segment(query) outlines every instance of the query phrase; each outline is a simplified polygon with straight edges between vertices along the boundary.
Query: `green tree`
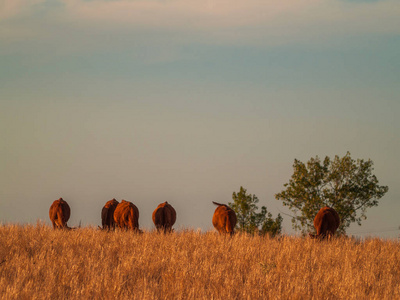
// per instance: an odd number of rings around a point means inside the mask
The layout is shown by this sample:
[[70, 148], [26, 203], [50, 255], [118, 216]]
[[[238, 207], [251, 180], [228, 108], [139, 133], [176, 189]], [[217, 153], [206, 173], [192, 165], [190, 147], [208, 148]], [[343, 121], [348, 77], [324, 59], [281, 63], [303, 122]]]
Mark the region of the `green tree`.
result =
[[319, 209], [325, 206], [329, 206], [335, 209], [338, 213], [341, 219], [341, 224], [338, 231], [342, 233], [354, 222], [361, 226], [361, 220], [366, 219], [366, 209], [378, 205], [378, 200], [385, 195], [388, 190], [388, 186], [380, 186], [376, 176], [372, 174], [373, 168], [373, 163], [370, 159], [366, 161], [358, 158], [356, 162], [352, 157], [348, 151], [345, 156], [341, 158], [337, 156], [332, 160], [327, 156], [322, 162], [318, 156], [312, 158], [305, 164], [295, 158], [293, 166], [294, 172], [288, 183], [284, 184], [285, 190], [275, 195], [276, 199], [283, 201], [283, 205], [288, 206], [294, 213], [292, 220], [293, 228], [302, 230], [303, 234], [313, 228], [313, 220]]
[[257, 204], [259, 200], [255, 194], [251, 195], [247, 194], [247, 190], [240, 186], [240, 190], [238, 193], [234, 192], [232, 196], [233, 202], [228, 204], [235, 212], [237, 217], [237, 221], [236, 230], [253, 234], [258, 232], [262, 234], [269, 234], [273, 236], [277, 234], [281, 233], [282, 227], [282, 218], [279, 213], [278, 218], [274, 219], [272, 218], [272, 214], [268, 212], [266, 207], [264, 206], [261, 207], [261, 212], [257, 212], [258, 208]]

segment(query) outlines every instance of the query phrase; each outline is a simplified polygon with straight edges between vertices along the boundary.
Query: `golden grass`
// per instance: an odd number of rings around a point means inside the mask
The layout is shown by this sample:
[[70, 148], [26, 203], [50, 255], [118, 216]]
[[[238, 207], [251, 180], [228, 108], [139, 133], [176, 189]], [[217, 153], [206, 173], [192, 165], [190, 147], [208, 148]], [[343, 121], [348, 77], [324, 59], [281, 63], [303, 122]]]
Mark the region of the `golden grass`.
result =
[[201, 233], [188, 230], [165, 235], [147, 231], [140, 235], [124, 231], [105, 232], [92, 228], [85, 228], [72, 231], [55, 231], [48, 226], [39, 224], [26, 226], [12, 225], [0, 226], [0, 299], [313, 299], [400, 299], [400, 245], [398, 241], [372, 239], [361, 242], [343, 238], [327, 242], [321, 242], [307, 238], [284, 237], [275, 239], [236, 235], [232, 238], [219, 235], [213, 232]]

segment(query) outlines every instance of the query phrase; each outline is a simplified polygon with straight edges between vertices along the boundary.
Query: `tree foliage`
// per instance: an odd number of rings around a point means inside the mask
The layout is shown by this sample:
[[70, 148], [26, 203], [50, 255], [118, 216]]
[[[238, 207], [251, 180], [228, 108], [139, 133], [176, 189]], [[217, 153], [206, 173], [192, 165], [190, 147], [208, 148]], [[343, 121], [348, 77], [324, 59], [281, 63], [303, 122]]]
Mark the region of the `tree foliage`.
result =
[[295, 214], [292, 219], [293, 227], [304, 232], [309, 231], [313, 226], [313, 220], [319, 209], [325, 206], [329, 206], [335, 209], [338, 213], [341, 219], [341, 224], [338, 231], [343, 233], [354, 221], [360, 226], [362, 220], [366, 218], [366, 209], [378, 205], [378, 200], [385, 195], [388, 190], [388, 186], [380, 186], [376, 176], [372, 174], [373, 168], [373, 163], [370, 159], [366, 161], [362, 159], [353, 160], [349, 152], [345, 156], [340, 159], [337, 155], [332, 161], [327, 155], [322, 162], [319, 157], [312, 158], [305, 164], [295, 158], [293, 166], [294, 172], [288, 183], [284, 184], [285, 190], [275, 195], [276, 199], [283, 201], [283, 205], [288, 206]]
[[253, 234], [257, 232], [264, 234], [269, 234], [273, 236], [277, 234], [281, 233], [282, 227], [282, 222], [283, 218], [279, 214], [277, 218], [275, 219], [272, 218], [272, 214], [268, 212], [266, 207], [264, 206], [261, 207], [261, 212], [257, 212], [258, 208], [257, 204], [259, 200], [256, 195], [247, 194], [247, 190], [240, 186], [240, 190], [238, 193], [234, 192], [232, 196], [233, 202], [228, 204], [235, 212], [237, 217], [237, 221], [236, 230]]

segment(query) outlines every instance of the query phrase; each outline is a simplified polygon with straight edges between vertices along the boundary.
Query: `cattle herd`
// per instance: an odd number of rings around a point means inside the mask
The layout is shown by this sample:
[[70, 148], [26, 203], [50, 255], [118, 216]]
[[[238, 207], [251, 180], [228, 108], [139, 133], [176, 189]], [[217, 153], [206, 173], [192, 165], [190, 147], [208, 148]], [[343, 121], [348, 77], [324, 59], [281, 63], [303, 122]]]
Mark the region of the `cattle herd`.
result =
[[[123, 199], [120, 203], [115, 198], [106, 202], [101, 212], [102, 225], [101, 229], [108, 230], [113, 230], [117, 227], [121, 229], [134, 230], [132, 231], [141, 232], [138, 221], [139, 217], [139, 209], [132, 203]], [[316, 234], [310, 234], [311, 238], [322, 238], [333, 236], [340, 225], [340, 219], [338, 213], [332, 208], [325, 206], [319, 210], [314, 220], [314, 226], [316, 230]], [[220, 233], [233, 235], [237, 220], [235, 212], [228, 205], [213, 202], [217, 207], [212, 218], [212, 223], [215, 229]], [[168, 233], [172, 231], [172, 227], [176, 220], [176, 211], [167, 201], [159, 205], [154, 211], [152, 215], [153, 222], [158, 232]], [[70, 217], [70, 208], [67, 202], [60, 198], [54, 201], [49, 210], [49, 216], [54, 229], [72, 229], [66, 224]]]

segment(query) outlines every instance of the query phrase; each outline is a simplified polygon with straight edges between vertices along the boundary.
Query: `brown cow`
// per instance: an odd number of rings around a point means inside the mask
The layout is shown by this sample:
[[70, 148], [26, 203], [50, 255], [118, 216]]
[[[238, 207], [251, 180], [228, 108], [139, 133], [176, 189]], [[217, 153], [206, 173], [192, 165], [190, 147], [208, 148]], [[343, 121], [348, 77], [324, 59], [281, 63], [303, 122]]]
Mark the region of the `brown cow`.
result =
[[213, 201], [213, 205], [214, 204], [218, 206], [215, 211], [212, 220], [213, 225], [219, 233], [228, 233], [232, 235], [234, 234], [234, 230], [237, 220], [237, 218], [235, 212], [228, 206], [224, 204], [217, 203]]
[[172, 227], [174, 224], [176, 220], [176, 211], [167, 201], [157, 206], [152, 215], [152, 219], [159, 233], [163, 229], [164, 233], [172, 231]]
[[114, 220], [117, 226], [122, 229], [130, 229], [132, 230], [139, 231], [139, 225], [138, 221], [139, 217], [139, 212], [137, 207], [132, 203], [128, 201], [122, 200], [117, 206], [114, 212]]
[[116, 208], [119, 203], [114, 197], [112, 200], [107, 201], [101, 212], [102, 225], [102, 229], [106, 229], [110, 230], [111, 229], [115, 229], [114, 212]]
[[71, 229], [71, 228], [67, 226], [67, 221], [69, 220], [70, 216], [70, 208], [66, 201], [65, 202], [62, 198], [58, 198], [60, 199], [54, 201], [50, 208], [49, 212], [49, 216], [52, 223], [54, 229]]
[[330, 237], [334, 235], [340, 224], [340, 219], [338, 213], [332, 208], [326, 206], [321, 208], [317, 214], [314, 220], [314, 226], [316, 230], [316, 234], [311, 234], [310, 232], [310, 237], [323, 239], [326, 237]]

